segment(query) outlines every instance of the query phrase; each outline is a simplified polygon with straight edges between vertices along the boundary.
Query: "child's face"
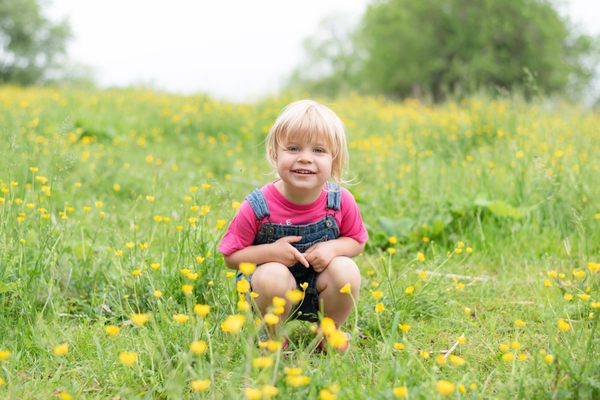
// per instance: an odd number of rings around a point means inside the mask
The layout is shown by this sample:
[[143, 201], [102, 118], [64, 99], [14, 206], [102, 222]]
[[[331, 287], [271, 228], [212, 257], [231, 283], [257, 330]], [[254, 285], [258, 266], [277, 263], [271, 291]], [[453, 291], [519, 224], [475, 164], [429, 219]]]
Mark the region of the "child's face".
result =
[[276, 161], [278, 174], [288, 190], [292, 191], [295, 195], [310, 198], [320, 193], [323, 185], [331, 175], [332, 169], [332, 154], [325, 142], [314, 142], [308, 143], [292, 139], [288, 143], [283, 143], [278, 147]]

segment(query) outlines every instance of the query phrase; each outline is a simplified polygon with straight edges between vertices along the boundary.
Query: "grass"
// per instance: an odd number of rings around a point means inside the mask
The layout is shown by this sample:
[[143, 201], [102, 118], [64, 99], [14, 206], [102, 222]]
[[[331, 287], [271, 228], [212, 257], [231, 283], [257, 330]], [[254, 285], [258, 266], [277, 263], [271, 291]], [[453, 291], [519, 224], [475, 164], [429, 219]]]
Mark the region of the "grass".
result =
[[[350, 189], [357, 200], [371, 237], [364, 253], [356, 259], [364, 278], [359, 301], [344, 330], [354, 332], [350, 352], [312, 352], [315, 337], [307, 323], [293, 322], [285, 326], [292, 340], [290, 351], [269, 351], [257, 345], [261, 329], [256, 314], [239, 309], [235, 282], [215, 248], [243, 196], [273, 177], [263, 154], [263, 138], [282, 107], [294, 99], [282, 97], [249, 104], [228, 104], [201, 97], [187, 97], [141, 91], [103, 91], [90, 93], [58, 89], [1, 87], [0, 92], [0, 301], [0, 393], [3, 398], [335, 398], [390, 398], [407, 393], [409, 398], [461, 397], [472, 398], [596, 398], [600, 396], [600, 337], [597, 330], [599, 300], [600, 214], [598, 115], [567, 104], [474, 98], [432, 107], [413, 101], [394, 103], [374, 98], [350, 97], [329, 103], [346, 123], [351, 151]], [[222, 323], [230, 315], [243, 315], [245, 322], [239, 333], [224, 333]], [[148, 313], [151, 320], [139, 327], [131, 320], [134, 313]], [[205, 341], [206, 349], [201, 355], [190, 352], [191, 341]], [[195, 304], [209, 304], [211, 312], [202, 317], [194, 313]], [[130, 366], [118, 356], [124, 352], [135, 352]], [[175, 313], [190, 316], [183, 324], [173, 321]], [[56, 355], [56, 345], [67, 343], [67, 353]], [[120, 329], [114, 337], [106, 333], [111, 324]], [[191, 295], [183, 294], [182, 285], [192, 285]]]

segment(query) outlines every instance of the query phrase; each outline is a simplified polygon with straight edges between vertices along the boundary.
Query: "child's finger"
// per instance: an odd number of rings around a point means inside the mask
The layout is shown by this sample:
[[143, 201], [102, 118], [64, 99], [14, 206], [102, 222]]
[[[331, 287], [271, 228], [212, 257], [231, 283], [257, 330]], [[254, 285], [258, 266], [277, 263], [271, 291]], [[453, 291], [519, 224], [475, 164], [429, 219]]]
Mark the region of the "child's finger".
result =
[[297, 242], [301, 240], [302, 238], [302, 236], [286, 236], [280, 239], [283, 240], [289, 243]]
[[297, 260], [301, 263], [307, 268], [309, 267], [309, 264], [305, 256], [296, 249], [294, 249], [294, 254]]

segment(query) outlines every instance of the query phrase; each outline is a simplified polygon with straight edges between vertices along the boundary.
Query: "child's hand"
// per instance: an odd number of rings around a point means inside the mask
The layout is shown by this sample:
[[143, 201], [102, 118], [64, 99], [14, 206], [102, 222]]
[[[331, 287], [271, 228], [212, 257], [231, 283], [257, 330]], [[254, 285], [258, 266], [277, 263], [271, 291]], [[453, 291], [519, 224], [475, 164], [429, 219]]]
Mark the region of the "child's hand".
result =
[[299, 241], [303, 238], [300, 236], [286, 236], [279, 239], [271, 244], [273, 250], [272, 250], [276, 257], [275, 261], [279, 262], [289, 267], [293, 266], [298, 262], [302, 263], [307, 269], [309, 267], [309, 263], [303, 254], [290, 244]]
[[336, 255], [332, 246], [327, 242], [321, 242], [313, 245], [307, 249], [304, 253], [305, 258], [313, 267], [316, 272], [321, 272], [326, 269], [330, 262]]

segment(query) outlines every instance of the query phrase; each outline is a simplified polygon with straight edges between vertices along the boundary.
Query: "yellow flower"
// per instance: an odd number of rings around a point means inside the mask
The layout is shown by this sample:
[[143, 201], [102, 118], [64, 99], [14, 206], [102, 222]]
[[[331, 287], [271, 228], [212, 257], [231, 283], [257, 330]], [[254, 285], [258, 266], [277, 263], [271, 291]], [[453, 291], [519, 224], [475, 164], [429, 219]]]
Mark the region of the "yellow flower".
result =
[[246, 276], [248, 276], [254, 272], [256, 268], [256, 264], [247, 262], [241, 262], [239, 266], [239, 270]]
[[57, 394], [57, 395], [60, 400], [72, 400], [72, 397], [68, 392], [62, 391]]
[[188, 315], [182, 314], [174, 314], [172, 318], [173, 318], [174, 321], [180, 324], [182, 324], [188, 321], [190, 317]]
[[117, 326], [113, 325], [110, 325], [105, 328], [106, 335], [107, 333], [109, 336], [113, 336], [113, 337], [119, 334], [120, 330], [121, 329]]
[[271, 385], [263, 385], [261, 388], [262, 395], [264, 399], [270, 399], [270, 398], [275, 396], [279, 393], [279, 389]]
[[384, 311], [385, 309], [384, 304], [382, 303], [377, 303], [375, 306], [375, 311], [376, 313], [380, 313]]
[[231, 207], [234, 209], [239, 209], [239, 208], [241, 205], [241, 203], [236, 201], [234, 201], [231, 203]]
[[466, 338], [462, 335], [460, 336], [456, 338], [458, 339], [456, 339], [459, 344], [464, 345], [466, 342]]
[[300, 284], [301, 289], [306, 290], [308, 287], [308, 282], [304, 282]]
[[427, 278], [427, 271], [422, 271], [418, 273], [418, 277], [423, 281], [425, 281]]
[[543, 359], [546, 363], [551, 364], [554, 360], [554, 356], [550, 355], [551, 354], [546, 354]]
[[304, 386], [310, 383], [310, 377], [300, 375], [298, 376], [287, 376], [286, 379], [286, 384], [293, 387], [299, 387]]
[[199, 379], [195, 380], [190, 381], [190, 387], [192, 391], [197, 392], [203, 392], [207, 390], [210, 386], [212, 382], [208, 379], [205, 380]]
[[504, 353], [502, 356], [503, 361], [508, 362], [510, 362], [514, 360], [514, 355], [511, 353]]
[[262, 392], [260, 389], [254, 388], [249, 388], [249, 387], [244, 389], [244, 395], [246, 399], [247, 400], [260, 400], [262, 396]]
[[286, 297], [292, 304], [296, 304], [303, 300], [304, 296], [304, 292], [301, 291], [297, 289], [293, 289], [295, 290], [290, 290], [286, 291]]
[[591, 308], [596, 309], [600, 308], [600, 302], [592, 302], [591, 304]]
[[216, 222], [215, 226], [217, 230], [221, 230], [226, 223], [227, 223], [227, 221], [222, 219], [218, 219]]
[[187, 296], [192, 294], [193, 290], [193, 285], [185, 284], [183, 285], [182, 286], [182, 290], [184, 294], [185, 295]]
[[245, 322], [245, 315], [235, 314], [227, 317], [221, 324], [221, 328], [224, 332], [229, 333], [239, 333]]
[[397, 254], [395, 253], [397, 252], [395, 248], [391, 247], [388, 247], [386, 251], [391, 255]]
[[579, 280], [585, 278], [586, 274], [587, 273], [583, 270], [578, 270], [574, 269], [572, 272], [575, 278]]
[[393, 395], [398, 398], [404, 398], [408, 397], [408, 391], [406, 387], [404, 386], [399, 386], [401, 387], [397, 387], [393, 388]]
[[273, 364], [273, 359], [270, 357], [257, 357], [253, 359], [252, 364], [254, 368], [261, 369], [267, 368], [272, 366]]
[[388, 238], [388, 242], [393, 245], [393, 244], [397, 244], [398, 242], [398, 240], [396, 236], [391, 236]]
[[552, 287], [552, 285], [551, 281], [550, 281], [546, 279], [545, 279], [543, 283], [544, 285], [544, 287]]
[[436, 390], [443, 396], [448, 396], [454, 393], [455, 391], [455, 384], [445, 380], [441, 380], [436, 383]]
[[422, 357], [424, 359], [428, 359], [430, 358], [430, 354], [429, 352], [424, 350], [420, 350], [419, 353], [420, 357]]
[[410, 295], [414, 293], [414, 288], [413, 286], [409, 286], [407, 287], [406, 287], [404, 291], [405, 291], [405, 293]]
[[197, 256], [196, 255], [195, 260], [197, 264], [201, 264], [205, 261], [205, 257], [199, 256]]
[[131, 315], [131, 319], [133, 323], [137, 326], [142, 326], [149, 321], [150, 317], [150, 315], [146, 313], [135, 313]]
[[278, 296], [274, 296], [272, 300], [272, 303], [274, 307], [284, 307], [286, 303], [286, 301], [285, 299]]
[[58, 345], [53, 348], [53, 353], [57, 356], [63, 356], [67, 354], [69, 350], [69, 347], [67, 343], [63, 343]]
[[401, 331], [406, 333], [406, 332], [410, 331], [411, 327], [409, 324], [406, 324], [402, 323], [398, 325], [398, 326]]
[[351, 294], [351, 287], [350, 283], [346, 283], [339, 291], [341, 293], [347, 294]]
[[583, 293], [581, 294], [576, 295], [583, 301], [585, 301], [589, 300], [591, 296], [589, 294]]
[[460, 240], [457, 244], [457, 248], [463, 248], [465, 245], [465, 243], [461, 241]]
[[130, 366], [137, 362], [138, 354], [135, 352], [130, 352], [124, 351], [126, 352], [120, 352], [119, 354], [119, 358], [120, 362], [127, 366]]
[[456, 254], [462, 254], [463, 251], [462, 248], [455, 248], [454, 251]]
[[509, 345], [504, 343], [499, 345], [499, 350], [504, 353], [508, 352], [510, 349]]
[[446, 359], [443, 354], [442, 356], [441, 354], [439, 355], [437, 355], [435, 359], [436, 364], [442, 366], [446, 364]]
[[[600, 263], [590, 262], [587, 263], [587, 268], [591, 271], [589, 272], [595, 273], [600, 271]], [[598, 215], [600, 215], [599, 213]], [[599, 217], [598, 219], [600, 219]]]
[[0, 361], [4, 361], [11, 357], [11, 352], [7, 350], [3, 349], [0, 349]]
[[343, 348], [347, 346], [348, 341], [348, 337], [340, 330], [335, 330], [335, 331], [328, 335], [327, 338], [327, 342], [332, 346], [335, 348]]
[[516, 350], [520, 348], [521, 346], [519, 342], [517, 341], [512, 341], [511, 344], [511, 348], [514, 350]]
[[190, 346], [190, 350], [193, 354], [197, 355], [201, 355], [202, 354], [206, 351], [207, 347], [207, 343], [202, 340], [198, 340], [200, 341], [195, 341], [191, 342]]
[[321, 329], [325, 335], [329, 335], [333, 333], [336, 329], [335, 323], [332, 318], [326, 317], [321, 320], [321, 321], [320, 325]]
[[158, 290], [156, 290], [153, 292], [153, 296], [156, 298], [158, 298], [162, 297], [162, 291]]
[[458, 366], [462, 366], [465, 364], [465, 360], [461, 357], [454, 355], [450, 355], [449, 358], [450, 361], [453, 365]]
[[466, 306], [463, 310], [463, 313], [468, 316], [469, 314], [470, 316], [472, 312], [471, 308], [467, 307]]
[[284, 370], [285, 375], [288, 376], [300, 376], [302, 372], [301, 368], [293, 367], [285, 367]]
[[139, 277], [142, 273], [142, 270], [140, 269], [136, 269], [132, 271], [131, 270], [131, 274], [135, 277]]
[[521, 361], [526, 361], [527, 359], [527, 355], [524, 353], [519, 353], [518, 355], [518, 359]]
[[244, 299], [242, 298], [238, 301], [237, 305], [239, 310], [242, 311], [246, 311], [250, 309], [250, 304]]
[[547, 276], [551, 278], [556, 278], [558, 275], [557, 271], [553, 270], [547, 272]]
[[200, 304], [196, 304], [193, 309], [194, 312], [197, 316], [204, 317], [210, 312], [210, 306], [208, 305]]
[[517, 319], [514, 323], [517, 328], [522, 328], [526, 326], [526, 322], [522, 321], [524, 320]]
[[377, 300], [381, 298], [383, 296], [384, 292], [382, 291], [375, 291], [371, 292], [373, 298]]
[[236, 288], [239, 293], [245, 293], [249, 292], [250, 288], [250, 285], [248, 281], [244, 278], [243, 278], [236, 282]]
[[279, 318], [278, 316], [271, 313], [268, 313], [264, 315], [264, 319], [267, 324], [270, 325], [275, 325], [279, 323]]
[[319, 393], [319, 400], [334, 400], [338, 397], [336, 395], [329, 390], [327, 389], [321, 389]]
[[405, 349], [405, 345], [404, 344], [399, 342], [395, 342], [393, 347], [394, 347], [395, 350], [400, 351], [404, 350]]
[[419, 252], [418, 252], [416, 257], [419, 262], [424, 262], [426, 258], [424, 254], [425, 253]]
[[559, 319], [558, 323], [557, 323], [559, 330], [563, 331], [567, 331], [571, 329], [571, 327], [569, 323], [562, 319]]
[[458, 389], [461, 394], [465, 394], [466, 393], [466, 389], [464, 385], [462, 383], [458, 385]]

